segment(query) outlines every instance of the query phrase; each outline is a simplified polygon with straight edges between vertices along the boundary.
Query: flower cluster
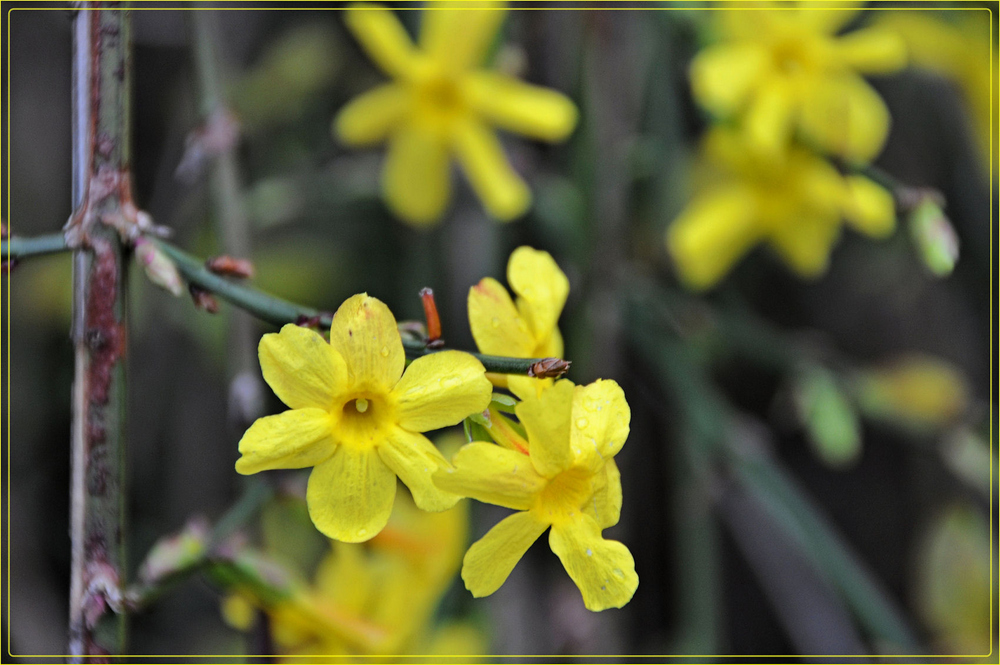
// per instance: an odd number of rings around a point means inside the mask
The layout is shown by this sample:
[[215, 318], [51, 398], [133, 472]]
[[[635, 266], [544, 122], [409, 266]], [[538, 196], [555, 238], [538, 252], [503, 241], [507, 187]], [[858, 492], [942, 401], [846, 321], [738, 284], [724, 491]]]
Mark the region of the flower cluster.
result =
[[707, 288], [718, 282], [741, 256], [758, 242], [767, 241], [794, 270], [806, 278], [823, 273], [843, 219], [865, 234], [881, 237], [894, 230], [895, 212], [891, 194], [861, 175], [843, 175], [824, 157], [829, 154], [851, 165], [865, 164], [880, 152], [889, 130], [889, 114], [881, 98], [858, 74], [881, 74], [900, 69], [906, 61], [904, 42], [891, 31], [869, 27], [838, 36], [837, 32], [858, 16], [855, 11], [803, 7], [720, 12], [716, 28], [719, 42], [700, 51], [690, 66], [693, 97], [721, 123], [708, 133], [702, 155], [703, 181], [694, 200], [668, 230], [667, 245], [682, 278], [693, 288]]
[[577, 109], [568, 98], [557, 92], [524, 83], [498, 71], [480, 67], [505, 18], [505, 3], [478, 4], [473, 10], [436, 7], [423, 13], [418, 49], [390, 10], [375, 5], [358, 4], [346, 14], [347, 25], [374, 62], [393, 79], [351, 101], [334, 119], [334, 133], [347, 146], [368, 146], [387, 141], [389, 145], [382, 181], [384, 197], [391, 210], [406, 222], [419, 227], [438, 222], [448, 203], [451, 189], [450, 156], [454, 156], [489, 214], [500, 221], [509, 221], [526, 212], [532, 196], [526, 184], [510, 166], [492, 126], [543, 141], [556, 142], [565, 139], [576, 125]]
[[[620, 477], [614, 459], [628, 437], [630, 410], [619, 385], [607, 379], [579, 387], [568, 381], [512, 375], [502, 382], [517, 398], [493, 395], [484, 367], [472, 354], [443, 350], [417, 358], [407, 368], [396, 321], [383, 303], [362, 293], [347, 300], [333, 317], [328, 341], [315, 331], [290, 325], [261, 339], [260, 358], [264, 378], [290, 410], [257, 420], [241, 439], [237, 471], [250, 474], [267, 469], [312, 467], [306, 494], [309, 515], [319, 530], [334, 540], [353, 543], [379, 538], [392, 510], [397, 477], [410, 489], [416, 506], [426, 511], [444, 511], [466, 496], [520, 511], [499, 523], [466, 553], [461, 575], [474, 596], [489, 595], [502, 584], [525, 551], [549, 527], [549, 544], [579, 588], [587, 608], [597, 611], [626, 604], [639, 585], [632, 557], [625, 545], [604, 539], [600, 532], [618, 522], [622, 500]], [[568, 295], [568, 280], [549, 254], [523, 246], [514, 252], [508, 266], [508, 279], [517, 296], [516, 304], [501, 284], [488, 277], [469, 290], [469, 315], [474, 336], [482, 352], [520, 357], [563, 352], [557, 322]], [[469, 441], [450, 462], [420, 433], [456, 424], [474, 414], [492, 441]]]

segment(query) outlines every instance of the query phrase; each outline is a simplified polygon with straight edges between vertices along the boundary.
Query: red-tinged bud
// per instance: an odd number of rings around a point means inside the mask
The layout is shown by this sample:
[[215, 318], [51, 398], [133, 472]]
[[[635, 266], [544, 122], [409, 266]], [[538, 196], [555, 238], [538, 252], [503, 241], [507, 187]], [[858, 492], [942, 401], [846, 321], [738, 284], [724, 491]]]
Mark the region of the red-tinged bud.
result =
[[189, 284], [189, 289], [192, 299], [196, 307], [211, 314], [217, 314], [219, 307], [218, 302], [211, 293], [193, 284]]
[[567, 372], [571, 365], [571, 361], [555, 358], [545, 358], [531, 365], [528, 371], [528, 376], [536, 378], [558, 378]]
[[434, 297], [433, 290], [425, 287], [419, 293], [422, 300], [427, 326], [427, 344], [428, 348], [439, 348], [443, 345], [440, 319]]
[[208, 270], [216, 274], [243, 279], [254, 277], [254, 268], [252, 262], [247, 259], [237, 258], [225, 255], [211, 258], [206, 260], [205, 265]]

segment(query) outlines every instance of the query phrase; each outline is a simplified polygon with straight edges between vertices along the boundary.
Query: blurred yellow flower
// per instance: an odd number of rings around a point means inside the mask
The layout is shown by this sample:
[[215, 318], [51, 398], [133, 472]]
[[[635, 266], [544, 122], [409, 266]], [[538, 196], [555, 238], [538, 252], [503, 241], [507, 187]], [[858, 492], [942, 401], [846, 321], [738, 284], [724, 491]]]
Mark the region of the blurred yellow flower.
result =
[[452, 507], [458, 499], [434, 486], [430, 475], [447, 461], [421, 432], [452, 425], [489, 405], [492, 389], [481, 363], [469, 354], [449, 350], [417, 358], [404, 372], [405, 355], [393, 315], [382, 302], [361, 293], [345, 301], [333, 317], [329, 344], [317, 332], [290, 324], [262, 338], [258, 351], [264, 378], [290, 411], [258, 419], [241, 438], [236, 470], [244, 475], [270, 469], [315, 467], [308, 478], [307, 497], [309, 514], [317, 528], [329, 537], [346, 542], [364, 542], [380, 532], [389, 518], [396, 490], [396, 476], [408, 486], [419, 508], [436, 512]]
[[797, 9], [759, 10], [727, 10], [719, 12], [719, 43], [700, 52], [691, 64], [691, 80], [695, 98], [709, 111], [724, 118], [740, 116], [751, 147], [765, 157], [781, 157], [794, 131], [821, 149], [852, 161], [867, 162], [881, 150], [889, 128], [889, 114], [879, 95], [857, 74], [862, 73], [882, 74], [900, 69], [907, 61], [904, 42], [890, 31], [875, 28], [861, 29], [839, 37], [835, 33], [856, 16], [856, 12], [832, 9], [815, 9], [803, 6]]
[[482, 653], [488, 644], [478, 630], [458, 620], [432, 627], [436, 607], [457, 573], [467, 539], [468, 511], [465, 501], [442, 513], [421, 512], [406, 495], [399, 498], [386, 528], [365, 545], [335, 542], [316, 568], [312, 583], [301, 583], [289, 599], [274, 603], [255, 595], [251, 589], [240, 588], [223, 601], [223, 615], [229, 624], [241, 630], [250, 629], [253, 607], [261, 607], [269, 614], [271, 635], [280, 653], [290, 656], [407, 654], [442, 653], [458, 647], [458, 653]]
[[[510, 255], [507, 271], [507, 280], [517, 297], [516, 305], [505, 288], [495, 279], [486, 277], [470, 289], [467, 300], [471, 332], [479, 350], [486, 354], [523, 358], [563, 357], [563, 341], [557, 324], [569, 292], [569, 281], [549, 253], [522, 245]], [[506, 386], [508, 381], [530, 384], [542, 381], [513, 375], [506, 378], [491, 376], [498, 385]]]
[[334, 133], [350, 146], [366, 146], [389, 141], [382, 182], [385, 200], [396, 215], [413, 225], [426, 226], [439, 220], [449, 200], [451, 184], [449, 156], [453, 154], [490, 215], [502, 221], [512, 220], [527, 211], [531, 197], [528, 187], [508, 163], [492, 126], [549, 142], [564, 140], [575, 127], [578, 112], [572, 102], [560, 93], [524, 83], [499, 72], [479, 68], [504, 19], [505, 3], [493, 3], [466, 10], [435, 6], [425, 9], [418, 48], [414, 46], [401, 24], [388, 9], [370, 5], [356, 5], [345, 15], [347, 25], [376, 64], [394, 80], [354, 99], [335, 117]]
[[480, 540], [473, 544], [464, 557], [462, 576], [467, 588], [478, 598], [496, 592], [532, 543], [550, 527], [549, 544], [583, 595], [585, 606], [593, 612], [625, 605], [632, 597], [639, 583], [630, 551], [621, 543], [604, 539], [600, 531], [618, 523], [622, 501], [620, 475], [613, 459], [625, 443], [629, 430], [630, 411], [621, 388], [613, 381], [601, 380], [586, 386], [576, 386], [562, 379], [540, 393], [528, 389], [515, 409], [528, 437], [518, 448], [527, 448], [528, 454], [482, 441], [463, 446], [454, 457], [454, 468], [438, 470], [433, 480], [445, 490], [519, 511], [499, 522]]
[[703, 289], [715, 285], [750, 248], [762, 241], [768, 242], [789, 266], [804, 277], [814, 277], [825, 271], [833, 244], [839, 235], [842, 218], [859, 231], [873, 237], [883, 237], [891, 233], [895, 225], [895, 206], [890, 193], [869, 179], [859, 175], [842, 175], [826, 161], [803, 149], [792, 148], [781, 163], [760, 159], [746, 149], [743, 137], [730, 130], [716, 128], [706, 135], [700, 178], [704, 185], [668, 229], [667, 245], [682, 279], [693, 288]]

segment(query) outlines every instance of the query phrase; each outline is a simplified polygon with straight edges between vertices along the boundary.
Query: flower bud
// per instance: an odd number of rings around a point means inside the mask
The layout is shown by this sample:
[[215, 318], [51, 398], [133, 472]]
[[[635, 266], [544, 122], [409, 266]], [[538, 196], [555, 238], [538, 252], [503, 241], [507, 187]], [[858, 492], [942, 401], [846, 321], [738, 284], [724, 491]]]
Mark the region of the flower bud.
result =
[[805, 428], [809, 439], [819, 457], [830, 466], [845, 466], [855, 461], [861, 453], [861, 433], [855, 412], [832, 374], [822, 367], [809, 367], [796, 380], [794, 390], [795, 402], [800, 420]]
[[174, 262], [159, 249], [155, 243], [145, 238], [141, 237], [135, 240], [135, 259], [140, 264], [150, 281], [177, 297], [183, 293], [183, 282]]
[[959, 253], [959, 241], [954, 229], [938, 202], [928, 196], [909, 213], [909, 226], [911, 237], [917, 248], [919, 256], [926, 267], [936, 276], [943, 277], [951, 273], [958, 259]]

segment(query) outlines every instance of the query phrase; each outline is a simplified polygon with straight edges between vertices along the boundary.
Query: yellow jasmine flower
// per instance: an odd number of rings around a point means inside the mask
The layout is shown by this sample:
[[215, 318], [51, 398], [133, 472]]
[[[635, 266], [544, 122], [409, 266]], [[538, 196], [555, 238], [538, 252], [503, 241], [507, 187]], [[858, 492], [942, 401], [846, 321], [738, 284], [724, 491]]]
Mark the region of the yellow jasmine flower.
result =
[[826, 161], [803, 149], [792, 148], [783, 162], [763, 161], [745, 148], [742, 137], [722, 128], [711, 131], [706, 137], [701, 177], [706, 184], [668, 229], [667, 245], [682, 279], [694, 288], [703, 289], [716, 284], [741, 257], [759, 242], [767, 242], [793, 270], [805, 277], [814, 277], [825, 271], [831, 250], [839, 234], [842, 218], [859, 231], [873, 237], [883, 237], [891, 233], [895, 224], [894, 202], [890, 193], [869, 179], [859, 175], [842, 175]]
[[470, 414], [487, 408], [492, 389], [481, 363], [469, 354], [449, 350], [415, 359], [404, 373], [405, 355], [393, 315], [381, 301], [361, 293], [345, 301], [333, 317], [328, 343], [317, 332], [290, 324], [262, 338], [258, 351], [264, 379], [291, 410], [256, 420], [239, 443], [240, 457], [235, 466], [239, 473], [250, 474], [269, 469], [315, 467], [308, 478], [307, 495], [309, 514], [318, 529], [329, 537], [346, 542], [364, 542], [380, 532], [389, 518], [396, 490], [396, 476], [407, 485], [420, 509], [438, 511], [452, 507], [458, 499], [434, 486], [430, 475], [447, 461], [421, 432], [456, 424]]
[[[470, 289], [467, 302], [471, 332], [479, 350], [486, 354], [523, 358], [563, 357], [563, 340], [557, 324], [569, 292], [569, 281], [549, 253], [522, 245], [512, 253], [508, 261], [507, 280], [517, 297], [516, 305], [505, 288], [495, 279], [486, 277]], [[519, 376], [511, 376], [506, 378], [492, 377], [497, 385], [506, 386], [508, 381], [526, 385], [539, 384], [543, 381]]]
[[424, 12], [418, 48], [391, 12], [383, 7], [359, 4], [346, 13], [346, 24], [375, 63], [393, 80], [360, 96], [343, 108], [334, 121], [334, 132], [346, 145], [368, 146], [387, 141], [389, 145], [383, 175], [383, 193], [388, 206], [405, 221], [423, 227], [439, 220], [450, 198], [450, 156], [454, 156], [490, 215], [505, 222], [525, 213], [531, 200], [530, 190], [506, 160], [493, 126], [552, 143], [566, 138], [576, 125], [577, 111], [571, 100], [557, 92], [521, 82], [500, 72], [479, 68], [505, 17], [505, 3], [492, 3], [473, 9], [433, 7]]
[[604, 539], [600, 531], [618, 523], [622, 501], [620, 476], [613, 458], [623, 446], [629, 431], [630, 410], [621, 389], [614, 381], [601, 380], [586, 386], [575, 386], [565, 379], [538, 393], [533, 390], [523, 392], [515, 411], [528, 436], [517, 448], [529, 450], [528, 454], [489, 443], [475, 441], [462, 447], [453, 459], [454, 468], [438, 470], [433, 479], [442, 489], [519, 511], [501, 521], [469, 549], [463, 560], [462, 579], [475, 597], [490, 595], [502, 585], [520, 558], [538, 537], [550, 528], [549, 545], [580, 590], [587, 608], [596, 611], [625, 605], [639, 586], [632, 555], [622, 543]]
[[780, 157], [794, 131], [819, 148], [852, 161], [868, 162], [881, 150], [889, 128], [889, 113], [879, 96], [858, 73], [884, 74], [903, 68], [907, 57], [903, 41], [893, 32], [876, 28], [861, 29], [839, 37], [836, 33], [857, 14], [853, 11], [813, 9], [803, 5], [800, 9], [731, 11], [719, 12], [720, 43], [702, 50], [693, 60], [690, 71], [694, 96], [707, 110], [722, 117], [741, 116], [752, 149], [771, 158]]

